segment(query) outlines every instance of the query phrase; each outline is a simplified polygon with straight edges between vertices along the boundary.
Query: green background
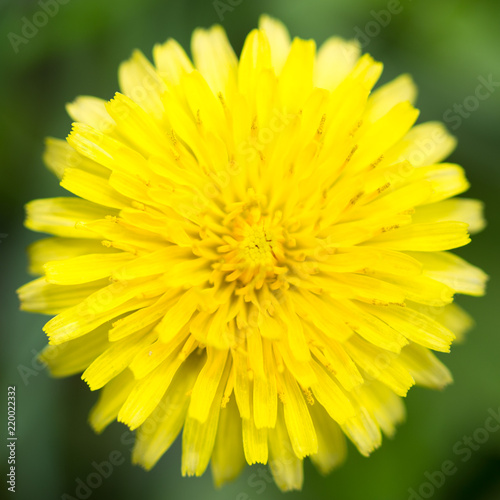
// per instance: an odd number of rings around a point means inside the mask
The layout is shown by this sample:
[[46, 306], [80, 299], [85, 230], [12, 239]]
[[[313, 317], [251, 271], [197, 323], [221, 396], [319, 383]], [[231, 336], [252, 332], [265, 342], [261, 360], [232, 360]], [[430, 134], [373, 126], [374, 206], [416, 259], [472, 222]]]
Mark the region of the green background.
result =
[[[94, 435], [85, 419], [96, 397], [78, 377], [53, 381], [33, 359], [46, 342], [41, 327], [48, 318], [20, 312], [14, 290], [27, 280], [25, 247], [39, 237], [23, 228], [23, 205], [30, 199], [61, 195], [62, 189], [41, 162], [44, 136], [66, 137], [71, 125], [63, 105], [82, 93], [110, 99], [117, 88], [117, 67], [137, 46], [150, 58], [153, 45], [173, 36], [187, 49], [193, 28], [221, 22], [212, 1], [104, 0], [69, 0], [34, 36], [14, 50], [8, 33], [21, 34], [24, 16], [31, 20], [40, 9], [38, 2], [16, 0], [0, 1], [0, 192], [1, 232], [8, 235], [0, 240], [1, 316], [1, 448], [5, 451], [7, 385], [17, 386], [17, 499], [60, 499], [66, 493], [76, 498], [77, 477], [84, 481], [93, 470], [92, 462], [103, 462], [116, 450], [124, 460], [99, 487], [91, 491], [90, 499], [198, 499], [265, 500], [283, 497], [276, 487], [258, 476], [263, 467], [247, 468], [238, 480], [220, 490], [214, 490], [209, 472], [199, 479], [181, 478], [179, 441], [150, 473], [130, 464], [130, 445], [120, 441], [126, 428], [116, 422], [100, 436]], [[287, 499], [306, 498], [350, 500], [406, 500], [416, 490], [449, 459], [456, 465], [456, 473], [447, 477], [443, 486], [421, 489], [422, 498], [465, 500], [500, 500], [500, 432], [480, 433], [490, 411], [500, 412], [499, 244], [500, 157], [500, 89], [496, 89], [453, 131], [460, 143], [450, 160], [465, 166], [472, 187], [467, 195], [485, 200], [488, 228], [459, 253], [491, 275], [486, 298], [457, 298], [476, 319], [477, 325], [462, 344], [454, 346], [450, 355], [441, 356], [454, 373], [455, 383], [440, 393], [414, 387], [407, 398], [408, 418], [392, 440], [386, 438], [382, 447], [366, 460], [350, 444], [347, 464], [324, 478], [306, 461], [304, 491], [287, 494]], [[225, 12], [222, 22], [237, 52], [263, 11], [280, 18], [293, 34], [320, 42], [335, 34], [348, 38], [369, 32], [364, 49], [386, 64], [382, 83], [404, 72], [412, 74], [419, 88], [420, 121], [442, 119], [447, 110], [473, 96], [480, 76], [500, 82], [500, 5], [499, 1], [400, 0], [401, 12], [392, 15], [386, 26], [374, 23], [374, 14], [395, 3], [390, 1], [221, 0], [237, 6]], [[468, 454], [452, 451], [465, 449], [464, 436], [474, 436], [486, 441]], [[3, 479], [6, 461], [3, 451], [0, 468]]]

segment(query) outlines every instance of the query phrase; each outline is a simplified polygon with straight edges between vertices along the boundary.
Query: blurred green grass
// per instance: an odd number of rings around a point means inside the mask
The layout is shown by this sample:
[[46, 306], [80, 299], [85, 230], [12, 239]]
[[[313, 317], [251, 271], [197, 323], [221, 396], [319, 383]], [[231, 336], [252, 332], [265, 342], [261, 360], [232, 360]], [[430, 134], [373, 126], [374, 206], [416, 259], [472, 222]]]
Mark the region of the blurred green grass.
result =
[[[117, 88], [117, 67], [137, 47], [150, 57], [153, 45], [173, 36], [188, 49], [191, 31], [198, 26], [209, 26], [220, 21], [212, 1], [107, 0], [68, 1], [16, 54], [9, 40], [9, 33], [21, 34], [23, 16], [31, 19], [40, 8], [37, 2], [5, 0], [0, 4], [0, 156], [0, 232], [9, 235], [0, 241], [2, 292], [0, 323], [4, 337], [1, 355], [2, 386], [17, 385], [18, 445], [18, 498], [60, 499], [64, 492], [75, 496], [76, 478], [84, 479], [93, 469], [91, 463], [105, 460], [117, 449], [126, 459], [91, 495], [92, 499], [108, 498], [265, 500], [282, 497], [275, 487], [258, 477], [259, 467], [246, 469], [239, 480], [221, 490], [213, 490], [209, 471], [200, 479], [180, 478], [180, 450], [178, 442], [149, 474], [130, 464], [129, 447], [119, 442], [126, 428], [116, 423], [101, 436], [95, 436], [85, 421], [95, 397], [77, 377], [67, 380], [51, 380], [43, 370], [31, 366], [34, 352], [46, 344], [41, 328], [46, 318], [19, 312], [14, 290], [27, 280], [25, 246], [39, 237], [22, 228], [23, 206], [30, 199], [60, 195], [63, 191], [41, 162], [44, 136], [66, 137], [71, 125], [63, 105], [82, 93], [110, 99]], [[350, 445], [348, 461], [342, 468], [323, 479], [307, 462], [304, 491], [286, 495], [290, 498], [404, 500], [426, 480], [424, 473], [437, 471], [445, 460], [452, 459], [459, 471], [433, 492], [434, 500], [491, 500], [500, 498], [500, 432], [494, 433], [465, 463], [452, 451], [456, 443], [483, 425], [490, 409], [500, 409], [500, 322], [497, 316], [500, 268], [498, 256], [500, 199], [499, 138], [500, 120], [500, 88], [486, 100], [454, 132], [460, 143], [450, 160], [464, 165], [472, 187], [467, 195], [485, 200], [488, 228], [459, 253], [485, 270], [491, 277], [486, 298], [458, 298], [478, 322], [465, 341], [443, 358], [454, 374], [455, 384], [440, 393], [414, 388], [407, 399], [408, 417], [393, 440], [386, 439], [382, 448], [366, 460]], [[420, 121], [441, 119], [446, 111], [473, 94], [480, 76], [500, 81], [499, 33], [500, 5], [497, 1], [400, 1], [402, 9], [363, 49], [385, 64], [383, 83], [403, 72], [411, 73], [419, 88]], [[375, 18], [372, 14], [388, 7], [388, 2], [363, 0], [348, 3], [337, 0], [241, 1], [222, 21], [237, 52], [263, 11], [284, 20], [292, 34], [321, 42], [333, 34], [351, 38]], [[33, 369], [25, 384], [18, 367]]]

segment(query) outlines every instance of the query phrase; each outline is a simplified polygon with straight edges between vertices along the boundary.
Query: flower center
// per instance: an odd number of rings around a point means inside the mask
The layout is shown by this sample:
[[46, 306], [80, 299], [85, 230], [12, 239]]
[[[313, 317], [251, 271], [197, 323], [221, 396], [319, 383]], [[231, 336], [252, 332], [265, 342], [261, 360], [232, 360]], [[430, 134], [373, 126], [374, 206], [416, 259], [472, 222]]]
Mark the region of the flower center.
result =
[[286, 268], [280, 267], [285, 259], [283, 244], [284, 240], [283, 231], [277, 220], [269, 216], [262, 216], [259, 209], [240, 214], [233, 219], [231, 227], [231, 235], [224, 238], [228, 244], [220, 247], [219, 251], [223, 253], [224, 263], [220, 269], [227, 272], [226, 281], [238, 280], [245, 285], [252, 282], [256, 289], [260, 288], [267, 279], [271, 279], [284, 272]]
[[252, 226], [246, 225], [243, 230], [243, 239], [241, 240], [240, 247], [243, 258], [250, 267], [275, 265], [273, 264], [278, 260], [274, 250], [278, 245], [274, 232], [265, 226], [266, 221], [263, 219], [256, 225]]

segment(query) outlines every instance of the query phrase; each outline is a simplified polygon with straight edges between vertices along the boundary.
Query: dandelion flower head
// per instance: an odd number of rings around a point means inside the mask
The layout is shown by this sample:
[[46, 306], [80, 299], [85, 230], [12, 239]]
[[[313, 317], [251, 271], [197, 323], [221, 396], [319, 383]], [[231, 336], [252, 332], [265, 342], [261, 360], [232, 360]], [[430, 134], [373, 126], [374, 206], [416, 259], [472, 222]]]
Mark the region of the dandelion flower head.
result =
[[461, 166], [442, 162], [454, 148], [456, 142], [439, 122], [417, 124], [416, 87], [406, 74], [374, 90], [383, 66], [361, 52], [358, 43], [331, 37], [317, 50], [314, 40], [292, 40], [283, 24], [263, 15], [259, 27], [248, 35], [238, 60], [221, 27], [195, 30], [192, 39], [193, 62], [173, 39], [154, 48], [154, 66], [138, 51], [119, 67], [120, 92], [108, 102], [92, 97], [80, 97], [66, 107], [74, 123], [67, 141], [48, 138], [45, 161], [71, 196], [31, 201], [27, 207], [27, 228], [52, 235], [31, 245], [31, 271], [41, 276], [18, 290], [24, 310], [54, 315], [44, 328], [50, 343], [41, 355], [55, 377], [81, 373], [91, 390], [102, 390], [89, 420], [98, 433], [116, 419], [137, 432], [132, 461], [151, 469], [182, 432], [182, 474], [202, 475], [210, 463], [216, 486], [236, 478], [246, 463], [268, 463], [277, 485], [284, 490], [301, 488], [305, 456], [326, 474], [346, 457], [345, 436], [366, 456], [381, 444], [381, 434], [391, 435], [404, 417], [402, 398], [413, 384], [440, 389], [451, 381], [450, 373], [431, 351], [448, 352], [452, 341], [470, 325], [470, 317], [453, 302], [454, 294], [482, 295], [485, 273], [448, 251], [469, 243], [469, 235], [484, 226], [480, 201], [454, 197], [469, 188]]

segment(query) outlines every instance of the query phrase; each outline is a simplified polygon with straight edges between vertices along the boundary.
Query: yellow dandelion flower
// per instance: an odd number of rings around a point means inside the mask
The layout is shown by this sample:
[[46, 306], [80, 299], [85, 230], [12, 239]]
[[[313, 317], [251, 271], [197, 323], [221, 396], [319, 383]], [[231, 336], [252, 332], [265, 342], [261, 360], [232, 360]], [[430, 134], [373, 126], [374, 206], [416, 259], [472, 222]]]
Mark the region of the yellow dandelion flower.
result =
[[453, 301], [454, 294], [483, 295], [486, 274], [448, 251], [469, 243], [469, 234], [484, 227], [480, 201], [453, 197], [469, 188], [461, 166], [441, 162], [455, 146], [455, 141], [437, 121], [413, 126], [419, 113], [413, 106], [417, 89], [406, 74], [372, 92], [383, 67], [368, 55], [360, 55], [359, 44], [332, 37], [317, 50], [313, 40], [290, 39], [285, 26], [265, 15], [247, 38], [238, 61], [221, 26], [194, 31], [192, 42], [193, 63], [174, 39], [154, 47], [154, 66], [138, 51], [119, 67], [120, 90], [110, 102], [82, 96], [66, 107], [75, 122], [66, 142], [48, 138], [45, 162], [74, 196], [32, 201], [27, 207], [27, 228], [53, 235], [31, 246], [31, 271], [42, 276], [19, 289], [23, 310], [56, 315], [43, 327], [50, 341], [42, 356], [55, 377], [81, 373], [91, 390], [103, 389], [89, 420], [98, 433], [115, 419], [138, 431], [132, 461], [148, 469], [154, 466], [182, 430], [182, 474], [202, 475], [210, 462], [216, 486], [235, 478], [246, 464], [268, 463], [278, 486], [285, 491], [302, 487], [304, 458], [308, 456], [323, 473], [344, 461], [346, 435], [365, 456], [380, 445], [382, 432], [390, 436], [405, 414], [402, 399], [413, 384], [440, 389], [452, 380], [448, 371], [431, 351], [445, 352], [471, 321]]

